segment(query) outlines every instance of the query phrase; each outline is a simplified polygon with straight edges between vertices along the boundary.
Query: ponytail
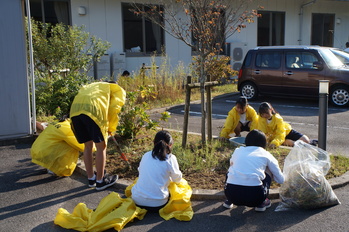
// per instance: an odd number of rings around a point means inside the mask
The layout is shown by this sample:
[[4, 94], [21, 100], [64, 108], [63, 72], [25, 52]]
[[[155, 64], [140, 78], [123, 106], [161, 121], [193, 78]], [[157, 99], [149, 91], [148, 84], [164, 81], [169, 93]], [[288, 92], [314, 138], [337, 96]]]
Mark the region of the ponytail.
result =
[[152, 152], [152, 156], [154, 159], [158, 159], [162, 161], [164, 161], [167, 159], [167, 155], [171, 153], [172, 151], [171, 145], [173, 144], [173, 140], [172, 137], [168, 131], [162, 130], [163, 131], [159, 131], [155, 136], [154, 141], [154, 146]]

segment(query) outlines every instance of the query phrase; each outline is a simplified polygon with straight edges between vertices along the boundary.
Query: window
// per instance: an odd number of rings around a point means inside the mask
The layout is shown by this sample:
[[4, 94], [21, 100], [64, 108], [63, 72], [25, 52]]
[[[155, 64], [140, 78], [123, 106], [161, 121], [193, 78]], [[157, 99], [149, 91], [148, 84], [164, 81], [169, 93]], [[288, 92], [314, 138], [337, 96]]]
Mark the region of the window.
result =
[[259, 52], [256, 57], [256, 67], [265, 68], [271, 68], [276, 69], [280, 68], [281, 64], [281, 52]]
[[[154, 53], [161, 54], [164, 43], [164, 30], [157, 24], [152, 22], [144, 17], [135, 15], [130, 9], [134, 7], [129, 3], [122, 3], [123, 28], [124, 44], [124, 49], [127, 53], [127, 55], [151, 54]], [[146, 11], [148, 9], [144, 6], [139, 4], [139, 7]], [[163, 20], [161, 17], [159, 20]]]
[[334, 21], [335, 15], [333, 14], [321, 14], [315, 13], [313, 14], [312, 15], [312, 27], [311, 44], [314, 45], [333, 47], [334, 27]]
[[265, 46], [284, 45], [285, 23], [285, 13], [283, 12], [260, 11], [259, 11], [258, 13], [262, 15], [258, 19], [258, 26], [257, 45], [260, 46]]
[[35, 19], [36, 21], [40, 21], [46, 23], [50, 23], [54, 25], [58, 23], [62, 23], [66, 25], [70, 25], [71, 24], [70, 15], [69, 0], [30, 0], [31, 17]]
[[286, 61], [286, 67], [289, 68], [309, 69], [313, 69], [313, 63], [318, 61], [318, 59], [313, 53], [307, 52], [287, 52], [285, 57], [286, 57], [285, 63]]

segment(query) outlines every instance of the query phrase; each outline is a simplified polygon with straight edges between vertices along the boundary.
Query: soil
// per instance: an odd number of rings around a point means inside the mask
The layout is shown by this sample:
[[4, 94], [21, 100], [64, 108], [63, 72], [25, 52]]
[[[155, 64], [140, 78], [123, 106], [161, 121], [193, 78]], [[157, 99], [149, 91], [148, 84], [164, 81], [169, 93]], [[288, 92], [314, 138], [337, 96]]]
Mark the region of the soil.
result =
[[[226, 173], [212, 172], [195, 172], [187, 173], [182, 170], [183, 174], [183, 178], [187, 180], [192, 189], [206, 189], [219, 190], [223, 190], [226, 177]], [[128, 159], [130, 166], [119, 156], [113, 154], [109, 154], [107, 160], [106, 168], [108, 173], [114, 174], [118, 174], [120, 179], [121, 178], [132, 182], [138, 175], [138, 170], [139, 162], [131, 158]], [[128, 157], [131, 157], [130, 154], [124, 154]]]
[[[116, 147], [113, 141], [108, 142], [106, 167], [106, 171], [111, 174], [118, 174], [120, 178], [133, 182], [138, 176], [138, 169], [141, 158], [144, 153], [152, 149], [148, 145], [152, 143], [153, 133], [148, 133], [131, 142], [124, 141], [117, 139], [121, 150]], [[190, 163], [188, 168], [183, 168], [180, 163], [180, 169], [183, 174], [183, 178], [187, 180], [192, 189], [200, 189], [223, 190], [226, 179], [226, 174], [229, 167], [229, 161], [231, 154], [234, 149], [228, 144], [222, 144], [218, 147], [211, 151], [214, 155], [214, 159], [217, 160], [217, 166], [213, 168], [204, 168], [198, 171], [196, 170], [195, 163]], [[327, 174], [326, 179], [337, 177], [343, 174], [349, 170], [348, 162], [348, 158], [337, 156], [330, 156], [331, 160], [331, 168]], [[289, 149], [276, 149], [270, 151], [277, 159], [282, 170], [283, 168], [284, 160], [289, 153]], [[200, 146], [195, 143], [189, 143], [190, 139], [194, 140], [188, 136], [189, 149], [192, 154], [204, 158]], [[181, 134], [177, 135], [175, 133], [171, 133], [175, 141], [181, 141]], [[271, 188], [278, 188], [280, 185], [273, 181]], [[124, 153], [124, 157], [120, 156]], [[127, 162], [125, 159], [126, 156]]]

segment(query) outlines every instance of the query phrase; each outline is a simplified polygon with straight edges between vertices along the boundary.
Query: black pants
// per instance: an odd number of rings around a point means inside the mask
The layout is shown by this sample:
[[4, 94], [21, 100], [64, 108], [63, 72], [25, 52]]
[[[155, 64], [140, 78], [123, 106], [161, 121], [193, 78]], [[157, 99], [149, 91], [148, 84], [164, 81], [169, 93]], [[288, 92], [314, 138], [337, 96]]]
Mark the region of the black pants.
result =
[[266, 199], [269, 193], [269, 190], [271, 182], [271, 177], [267, 174], [266, 173], [266, 177], [262, 182], [264, 183], [260, 186], [246, 186], [231, 184], [227, 183], [225, 187], [225, 195], [228, 201], [233, 204], [239, 206], [257, 207], [258, 206]]

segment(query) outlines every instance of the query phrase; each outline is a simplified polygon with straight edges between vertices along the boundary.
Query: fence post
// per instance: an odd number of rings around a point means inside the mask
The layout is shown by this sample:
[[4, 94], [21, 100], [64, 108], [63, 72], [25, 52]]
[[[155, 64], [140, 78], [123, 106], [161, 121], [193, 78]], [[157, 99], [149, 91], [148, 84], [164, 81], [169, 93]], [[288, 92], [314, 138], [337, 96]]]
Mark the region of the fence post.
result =
[[[207, 99], [206, 101], [207, 107], [207, 119], [208, 141], [211, 142], [212, 140], [212, 106], [211, 95], [211, 91], [212, 85], [206, 87], [207, 94], [206, 92]], [[210, 83], [211, 79], [210, 76], [208, 74], [208, 80]]]
[[145, 84], [145, 63], [142, 63], [142, 65], [140, 73], [142, 78], [143, 84], [144, 86]]
[[185, 148], [187, 143], [188, 125], [189, 116], [190, 106], [190, 102], [191, 88], [189, 87], [189, 83], [190, 85], [192, 81], [191, 78], [191, 76], [187, 76], [186, 93], [185, 105], [184, 112], [183, 132], [182, 139], [182, 147]]

